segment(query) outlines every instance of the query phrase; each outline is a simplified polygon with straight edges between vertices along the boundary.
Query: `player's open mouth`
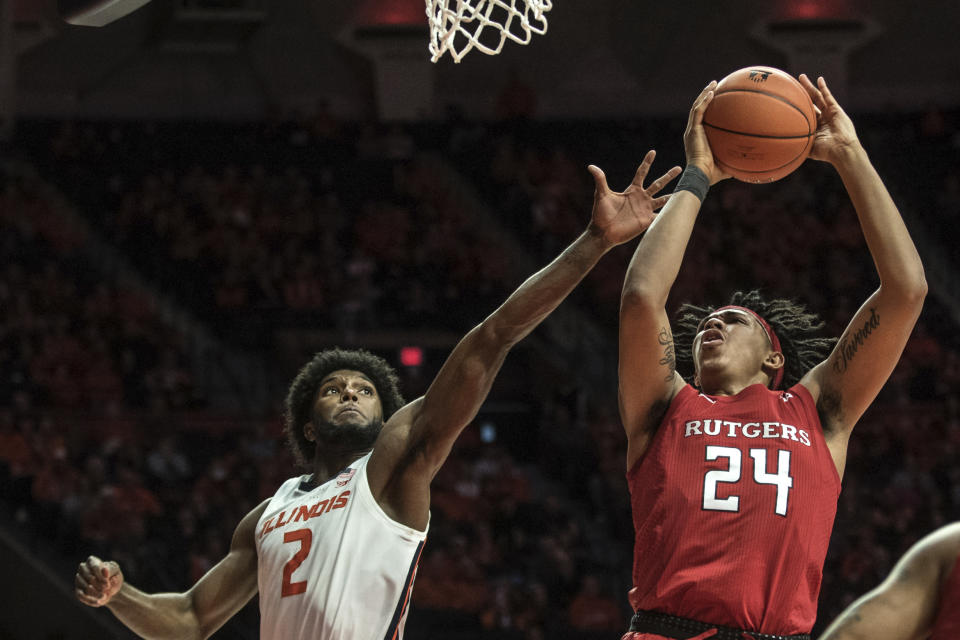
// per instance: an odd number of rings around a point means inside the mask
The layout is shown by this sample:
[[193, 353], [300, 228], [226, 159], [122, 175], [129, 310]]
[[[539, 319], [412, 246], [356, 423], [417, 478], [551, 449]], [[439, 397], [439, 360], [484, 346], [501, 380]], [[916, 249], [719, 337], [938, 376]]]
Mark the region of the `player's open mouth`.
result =
[[702, 346], [714, 346], [723, 342], [723, 333], [716, 329], [712, 329], [705, 332], [701, 342]]

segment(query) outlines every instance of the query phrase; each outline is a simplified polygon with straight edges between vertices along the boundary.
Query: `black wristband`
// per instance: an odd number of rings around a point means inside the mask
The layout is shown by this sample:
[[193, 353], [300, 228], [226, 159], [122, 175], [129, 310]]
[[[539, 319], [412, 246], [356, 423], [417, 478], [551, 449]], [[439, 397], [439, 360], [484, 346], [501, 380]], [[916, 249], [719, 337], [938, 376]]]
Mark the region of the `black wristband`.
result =
[[710, 186], [709, 180], [706, 174], [700, 169], [693, 165], [688, 165], [682, 174], [675, 189], [675, 192], [683, 190], [691, 192], [702, 202], [703, 202]]

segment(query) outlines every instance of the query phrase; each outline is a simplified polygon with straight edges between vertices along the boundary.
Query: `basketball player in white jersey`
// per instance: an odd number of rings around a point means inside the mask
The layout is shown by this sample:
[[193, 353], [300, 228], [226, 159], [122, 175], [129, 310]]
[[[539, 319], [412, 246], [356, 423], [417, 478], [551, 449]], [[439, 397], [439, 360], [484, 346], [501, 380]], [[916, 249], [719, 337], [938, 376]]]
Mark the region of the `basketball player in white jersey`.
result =
[[597, 186], [589, 228], [547, 266], [529, 278], [499, 308], [465, 336], [454, 349], [424, 396], [402, 407], [395, 376], [383, 361], [365, 352], [328, 351], [318, 354], [296, 377], [287, 399], [288, 434], [301, 456], [309, 462], [312, 474], [289, 479], [272, 498], [255, 507], [236, 527], [228, 554], [185, 593], [147, 594], [126, 583], [118, 564], [91, 556], [79, 566], [75, 579], [75, 596], [88, 606], [106, 606], [128, 627], [145, 638], [208, 638], [259, 591], [262, 640], [389, 640], [402, 638], [413, 580], [429, 522], [430, 484], [463, 428], [474, 418], [509, 350], [539, 324], [566, 297], [606, 251], [643, 233], [669, 196], [655, 197], [667, 182], [680, 173], [678, 166], [645, 188], [643, 182], [655, 155], [649, 151], [624, 193], [610, 192], [601, 169], [589, 167]]

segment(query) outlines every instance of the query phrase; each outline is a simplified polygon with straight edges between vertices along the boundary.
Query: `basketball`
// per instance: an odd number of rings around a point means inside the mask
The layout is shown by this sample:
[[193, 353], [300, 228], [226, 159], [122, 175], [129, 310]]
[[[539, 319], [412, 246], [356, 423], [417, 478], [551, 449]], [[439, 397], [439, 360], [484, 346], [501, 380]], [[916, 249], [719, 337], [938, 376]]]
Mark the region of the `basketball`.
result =
[[741, 181], [752, 183], [764, 183], [779, 180], [793, 171], [806, 159], [811, 149], [816, 125], [816, 113], [808, 93], [797, 80], [785, 72], [771, 67], [756, 66], [741, 69], [726, 76], [717, 85], [713, 99], [704, 113], [703, 125], [715, 159], [725, 171]]

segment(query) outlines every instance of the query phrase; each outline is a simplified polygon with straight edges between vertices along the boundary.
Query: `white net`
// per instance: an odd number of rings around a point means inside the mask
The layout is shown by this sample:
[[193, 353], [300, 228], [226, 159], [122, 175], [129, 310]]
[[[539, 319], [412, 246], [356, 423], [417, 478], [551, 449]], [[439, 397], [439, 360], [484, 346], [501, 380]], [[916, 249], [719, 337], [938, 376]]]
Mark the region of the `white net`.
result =
[[532, 34], [544, 35], [547, 30], [547, 21], [544, 14], [552, 8], [552, 0], [426, 0], [427, 12], [431, 33], [429, 48], [432, 62], [436, 62], [448, 51], [457, 64], [473, 48], [489, 55], [499, 54], [507, 38], [519, 44], [528, 44]]

